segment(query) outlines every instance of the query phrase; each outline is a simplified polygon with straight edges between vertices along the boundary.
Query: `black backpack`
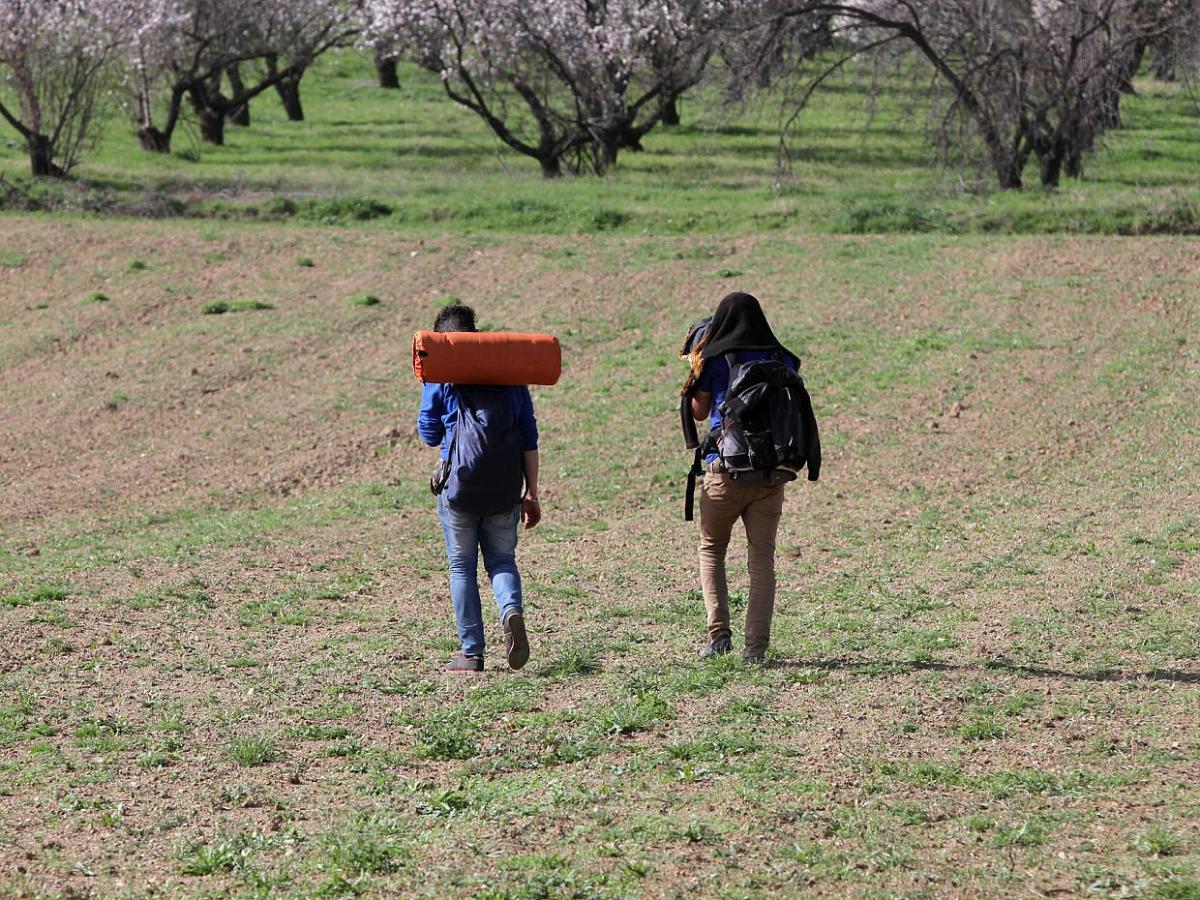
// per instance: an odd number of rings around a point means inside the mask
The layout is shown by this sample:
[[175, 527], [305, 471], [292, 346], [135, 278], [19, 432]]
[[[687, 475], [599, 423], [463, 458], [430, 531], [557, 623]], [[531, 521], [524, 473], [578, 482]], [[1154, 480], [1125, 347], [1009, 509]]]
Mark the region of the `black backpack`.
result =
[[703, 442], [695, 441], [685, 428], [685, 443], [696, 450], [685, 499], [685, 521], [694, 519], [694, 496], [696, 480], [703, 472], [703, 460], [709, 453], [716, 452], [728, 474], [735, 479], [760, 478], [767, 483], [780, 483], [792, 480], [807, 466], [809, 481], [818, 481], [821, 461], [819, 433], [810, 398], [799, 374], [789, 368], [782, 353], [777, 352], [765, 359], [741, 362], [731, 353], [724, 356], [730, 371], [729, 387], [719, 409], [722, 427], [710, 431]]

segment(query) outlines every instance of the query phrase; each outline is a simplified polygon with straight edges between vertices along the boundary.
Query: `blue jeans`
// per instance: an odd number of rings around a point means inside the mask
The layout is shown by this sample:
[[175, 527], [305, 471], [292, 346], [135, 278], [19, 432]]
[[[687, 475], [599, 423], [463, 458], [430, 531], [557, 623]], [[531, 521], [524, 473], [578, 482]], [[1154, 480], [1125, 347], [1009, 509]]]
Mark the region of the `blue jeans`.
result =
[[519, 503], [511, 512], [493, 516], [481, 516], [463, 512], [450, 507], [443, 494], [438, 496], [437, 509], [445, 540], [449, 565], [450, 587], [462, 652], [466, 655], [483, 656], [485, 640], [477, 572], [478, 552], [482, 550], [485, 568], [488, 573], [502, 622], [512, 612], [522, 611], [520, 578], [515, 559], [520, 511]]

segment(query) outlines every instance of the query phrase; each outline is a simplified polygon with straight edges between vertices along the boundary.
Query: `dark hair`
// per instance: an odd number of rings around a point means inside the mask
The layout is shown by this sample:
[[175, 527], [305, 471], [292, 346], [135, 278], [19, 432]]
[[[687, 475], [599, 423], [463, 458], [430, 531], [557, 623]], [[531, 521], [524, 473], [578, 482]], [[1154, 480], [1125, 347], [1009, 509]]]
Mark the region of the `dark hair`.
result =
[[473, 332], [477, 331], [474, 309], [468, 306], [456, 303], [447, 305], [440, 309], [436, 317], [434, 327], [434, 332]]

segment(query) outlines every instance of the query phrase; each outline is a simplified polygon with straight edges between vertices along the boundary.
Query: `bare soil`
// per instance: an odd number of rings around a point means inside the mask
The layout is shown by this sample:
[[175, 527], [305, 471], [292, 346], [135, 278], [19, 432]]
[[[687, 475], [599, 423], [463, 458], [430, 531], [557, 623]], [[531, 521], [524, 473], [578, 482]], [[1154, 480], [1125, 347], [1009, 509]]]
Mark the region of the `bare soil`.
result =
[[[0, 885], [13, 896], [498, 892], [495, 896], [886, 895], [922, 896], [1199, 895], [1197, 821], [1200, 804], [1200, 514], [1197, 310], [1200, 252], [1187, 240], [760, 237], [721, 241], [612, 238], [424, 239], [371, 231], [9, 218], [0, 221], [0, 246], [26, 257], [0, 274], [0, 623], [9, 637], [0, 647]], [[687, 459], [675, 433], [676, 347], [688, 325], [735, 288], [752, 290], [802, 361], [827, 448], [821, 482], [792, 485], [780, 543], [780, 601], [772, 662], [763, 672], [703, 667], [693, 658], [704, 628], [693, 564], [694, 530], [679, 521]], [[487, 326], [558, 333], [567, 359], [561, 385], [537, 390], [547, 522], [522, 542], [535, 661], [513, 676], [495, 651], [479, 680], [442, 674], [454, 637], [436, 520], [423, 486], [433, 455], [417, 441], [409, 340], [450, 296], [475, 304]], [[355, 812], [390, 817], [395, 858], [385, 867], [346, 862], [333, 848]], [[477, 720], [479, 748], [460, 760], [426, 752], [430, 723], [456, 708]], [[594, 724], [650, 692], [667, 705], [628, 733]], [[193, 850], [244, 836], [254, 845], [202, 875], [187, 873]], [[232, 741], [268, 734], [278, 758], [248, 767], [230, 757]], [[549, 665], [579, 645], [595, 653], [599, 672], [553, 676]], [[274, 308], [206, 316], [205, 303], [247, 299]], [[749, 750], [679, 747], [722, 734], [755, 741]], [[601, 748], [576, 762], [553, 754], [590, 735]], [[359, 743], [339, 750], [314, 729], [338, 726]], [[436, 813], [448, 790], [467, 797], [458, 813]]]

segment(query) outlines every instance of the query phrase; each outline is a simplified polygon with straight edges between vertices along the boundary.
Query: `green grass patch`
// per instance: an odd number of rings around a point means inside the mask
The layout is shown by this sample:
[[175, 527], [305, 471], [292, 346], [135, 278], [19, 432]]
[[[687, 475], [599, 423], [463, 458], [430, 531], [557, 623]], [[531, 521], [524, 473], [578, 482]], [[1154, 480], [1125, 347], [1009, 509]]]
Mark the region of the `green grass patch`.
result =
[[226, 747], [226, 753], [230, 759], [242, 766], [249, 767], [258, 767], [277, 761], [283, 757], [277, 745], [277, 739], [271, 735], [260, 734], [236, 737], [229, 742]]
[[584, 644], [569, 644], [558, 651], [553, 662], [541, 670], [539, 674], [552, 678], [595, 675], [601, 671], [599, 656], [595, 648]]
[[201, 309], [202, 314], [209, 315], [220, 315], [231, 313], [260, 310], [269, 310], [274, 309], [274, 305], [268, 302], [260, 300], [238, 300], [234, 301], [215, 301], [205, 304]]
[[56, 602], [64, 600], [71, 595], [66, 588], [55, 585], [44, 585], [25, 592], [0, 596], [0, 607], [24, 607], [51, 602]]

